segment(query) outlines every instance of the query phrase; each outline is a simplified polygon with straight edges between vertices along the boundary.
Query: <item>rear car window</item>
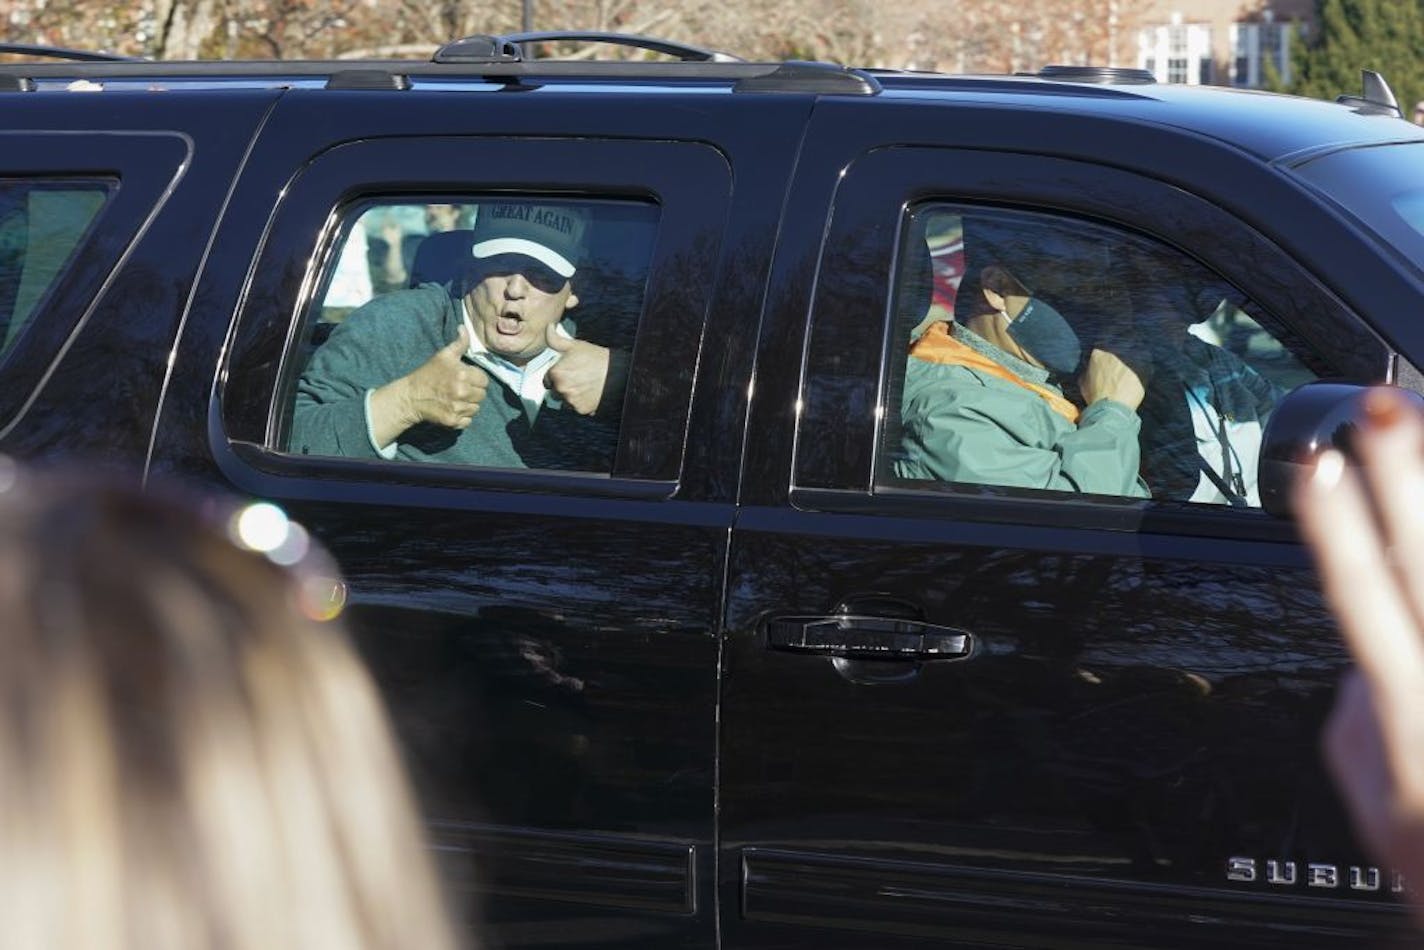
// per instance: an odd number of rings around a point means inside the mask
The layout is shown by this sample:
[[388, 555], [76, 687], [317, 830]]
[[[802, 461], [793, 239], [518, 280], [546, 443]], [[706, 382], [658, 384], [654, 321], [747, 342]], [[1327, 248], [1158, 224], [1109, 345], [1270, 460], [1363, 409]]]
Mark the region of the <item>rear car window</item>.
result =
[[338, 239], [313, 296], [289, 388], [286, 447], [293, 454], [354, 459], [378, 464], [397, 461], [510, 469], [531, 468], [609, 475], [616, 451], [626, 376], [637, 334], [659, 218], [658, 205], [648, 201], [517, 195], [436, 195], [364, 200], [340, 213]]
[[41, 302], [63, 275], [111, 192], [112, 184], [100, 181], [33, 181], [0, 179], [0, 360], [10, 351], [38, 312]]

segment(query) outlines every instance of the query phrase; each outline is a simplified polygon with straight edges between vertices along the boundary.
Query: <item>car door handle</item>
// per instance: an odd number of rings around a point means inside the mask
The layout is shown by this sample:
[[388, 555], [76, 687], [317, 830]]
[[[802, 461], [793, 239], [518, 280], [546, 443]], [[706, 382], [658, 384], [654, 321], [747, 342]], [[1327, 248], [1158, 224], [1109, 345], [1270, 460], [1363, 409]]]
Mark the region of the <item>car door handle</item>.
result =
[[924, 661], [964, 659], [972, 652], [973, 635], [961, 629], [933, 624], [919, 620], [844, 613], [818, 616], [786, 616], [769, 619], [764, 626], [768, 648], [793, 652], [871, 659]]

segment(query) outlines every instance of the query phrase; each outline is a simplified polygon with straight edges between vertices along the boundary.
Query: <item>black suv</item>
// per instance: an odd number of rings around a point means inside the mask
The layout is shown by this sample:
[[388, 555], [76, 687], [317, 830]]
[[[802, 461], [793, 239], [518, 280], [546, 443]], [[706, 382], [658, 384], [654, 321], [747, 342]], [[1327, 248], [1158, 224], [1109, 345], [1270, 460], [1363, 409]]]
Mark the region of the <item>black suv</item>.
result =
[[[93, 460], [146, 478], [177, 477], [280, 502], [336, 554], [349, 582], [346, 614], [392, 708], [451, 881], [500, 947], [1330, 946], [1381, 941], [1405, 927], [1398, 877], [1361, 854], [1317, 757], [1317, 735], [1346, 658], [1280, 499], [1299, 446], [1347, 430], [1355, 389], [1370, 382], [1419, 387], [1424, 366], [1424, 131], [1402, 121], [1378, 82], [1339, 104], [1256, 93], [1158, 84], [1132, 70], [1048, 69], [1043, 74], [994, 78], [859, 71], [819, 63], [752, 64], [668, 44], [676, 62], [523, 61], [523, 37], [476, 38], [443, 48], [432, 62], [8, 64], [0, 68], [0, 453], [40, 463]], [[524, 468], [414, 462], [375, 454], [305, 452], [291, 436], [300, 379], [352, 312], [385, 296], [454, 286], [481, 209], [494, 201], [559, 201], [590, 221], [587, 257], [576, 279], [578, 333], [627, 358], [617, 408], [568, 457]], [[904, 477], [901, 403], [909, 347], [952, 319], [973, 253], [963, 236], [984, 222], [1098, 249], [1097, 259], [1066, 258], [1094, 308], [1116, 316], [1078, 332], [1100, 347], [1192, 345], [1271, 394], [1247, 415], [1191, 393], [1152, 395], [1177, 376], [1164, 363], [1147, 379], [1148, 397], [1176, 407], [1180, 438], [1154, 440], [1144, 414], [1140, 465], [1148, 498], [1027, 485], [991, 452], [965, 449], [974, 478]]]

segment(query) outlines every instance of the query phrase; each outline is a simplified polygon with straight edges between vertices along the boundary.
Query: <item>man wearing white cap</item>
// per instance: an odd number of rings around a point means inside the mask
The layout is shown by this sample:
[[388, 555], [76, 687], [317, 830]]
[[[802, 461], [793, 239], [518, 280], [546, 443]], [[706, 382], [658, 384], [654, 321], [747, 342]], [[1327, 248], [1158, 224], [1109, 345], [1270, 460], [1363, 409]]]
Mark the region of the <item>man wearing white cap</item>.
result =
[[572, 285], [583, 254], [588, 218], [585, 210], [536, 200], [481, 204], [475, 225], [469, 274], [447, 286], [432, 284], [383, 296], [352, 313], [317, 351], [299, 381], [290, 449], [303, 454], [412, 460], [500, 467], [528, 467], [608, 471], [617, 430], [608, 421], [619, 412], [627, 355], [576, 338], [567, 315], [579, 302]]

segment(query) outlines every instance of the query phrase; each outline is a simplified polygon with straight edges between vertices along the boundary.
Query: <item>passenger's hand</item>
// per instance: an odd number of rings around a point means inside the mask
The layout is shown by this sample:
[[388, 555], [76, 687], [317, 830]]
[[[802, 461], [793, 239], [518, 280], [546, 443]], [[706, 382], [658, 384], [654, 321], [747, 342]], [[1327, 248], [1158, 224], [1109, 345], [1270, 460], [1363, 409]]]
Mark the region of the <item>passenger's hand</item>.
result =
[[[1424, 882], [1424, 505], [1424, 424], [1415, 408], [1396, 391], [1382, 388], [1367, 395], [1368, 423], [1359, 428], [1354, 444], [1362, 466], [1357, 471], [1346, 466], [1339, 452], [1328, 450], [1296, 488], [1294, 506], [1303, 536], [1312, 548], [1324, 589], [1358, 667], [1342, 683], [1323, 740], [1325, 757], [1352, 815], [1359, 836], [1381, 865], [1399, 870], [1417, 888]], [[1424, 907], [1415, 912], [1424, 920]]]
[[1136, 410], [1143, 400], [1145, 393], [1143, 373], [1133, 367], [1145, 365], [1140, 361], [1101, 349], [1092, 349], [1078, 379], [1080, 392], [1086, 404], [1090, 405], [1101, 399], [1111, 399]]
[[381, 235], [386, 244], [386, 251], [382, 266], [383, 272], [382, 277], [387, 285], [393, 287], [405, 286], [409, 276], [406, 269], [403, 250], [404, 231], [401, 225], [393, 217], [388, 217], [381, 228]]
[[373, 391], [371, 399], [372, 433], [380, 446], [384, 447], [397, 439], [404, 431], [421, 422], [428, 422], [454, 429], [463, 429], [469, 426], [486, 395], [489, 379], [484, 370], [466, 363], [462, 359], [469, 346], [468, 330], [462, 324], [456, 339], [435, 353], [428, 361], [408, 375]]
[[387, 217], [380, 229], [382, 238], [386, 243], [388, 247], [400, 248], [403, 242], [404, 231], [400, 223], [392, 217]]
[[610, 354], [607, 348], [581, 340], [571, 339], [559, 333], [552, 323], [546, 330], [546, 344], [561, 355], [558, 360], [549, 370], [546, 377], [546, 386], [578, 413], [588, 415], [596, 411], [602, 396], [609, 368]]

